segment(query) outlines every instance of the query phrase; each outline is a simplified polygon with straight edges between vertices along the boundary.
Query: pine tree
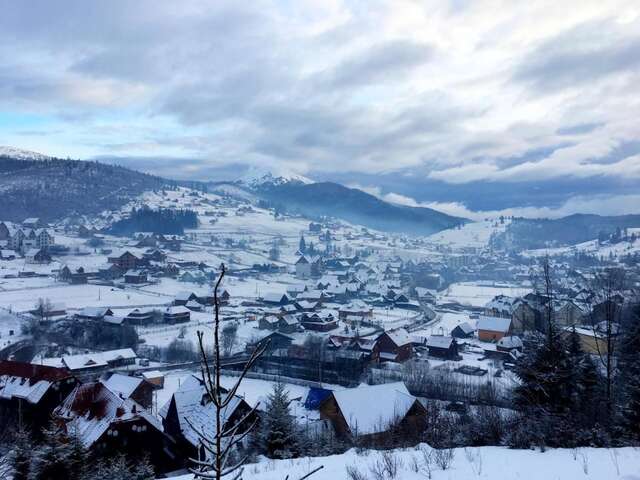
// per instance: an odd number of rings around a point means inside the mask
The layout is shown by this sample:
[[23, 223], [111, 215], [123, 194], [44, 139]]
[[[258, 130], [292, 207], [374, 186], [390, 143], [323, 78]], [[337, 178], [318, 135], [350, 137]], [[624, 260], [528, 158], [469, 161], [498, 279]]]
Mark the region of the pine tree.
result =
[[32, 461], [33, 451], [30, 445], [28, 433], [24, 430], [20, 430], [16, 435], [13, 452], [11, 458], [11, 462], [13, 469], [13, 480], [28, 480], [30, 476], [31, 465]]
[[306, 243], [303, 235], [300, 238], [299, 245], [299, 249], [300, 253], [304, 254], [306, 251]]
[[629, 321], [620, 346], [618, 363], [622, 410], [620, 417], [622, 426], [626, 434], [636, 441], [640, 440], [640, 306], [635, 307], [635, 315]]
[[78, 434], [74, 430], [69, 436], [69, 454], [68, 459], [69, 465], [69, 480], [84, 480], [87, 469], [87, 460], [88, 454]]
[[269, 395], [266, 406], [266, 415], [261, 426], [261, 440], [263, 449], [266, 455], [271, 458], [289, 458], [293, 456], [297, 449], [294, 424], [289, 409], [289, 402], [288, 393], [285, 389], [285, 385], [279, 382], [274, 385], [273, 392]]
[[43, 429], [43, 442], [36, 451], [31, 471], [31, 476], [32, 480], [55, 480], [65, 478], [69, 478], [71, 473], [69, 466], [71, 453], [71, 448], [62, 432], [59, 428]]

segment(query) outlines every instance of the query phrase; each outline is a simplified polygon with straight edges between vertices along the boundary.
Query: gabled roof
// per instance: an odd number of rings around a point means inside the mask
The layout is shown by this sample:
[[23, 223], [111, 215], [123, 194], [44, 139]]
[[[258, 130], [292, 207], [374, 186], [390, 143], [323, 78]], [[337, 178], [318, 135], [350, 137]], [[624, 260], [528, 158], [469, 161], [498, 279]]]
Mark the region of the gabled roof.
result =
[[458, 325], [453, 329], [457, 328], [461, 328], [462, 332], [468, 335], [474, 332], [474, 328], [467, 322], [462, 322]]
[[[214, 438], [216, 431], [216, 420], [215, 407], [209, 399], [203, 384], [196, 376], [190, 376], [173, 395], [169, 402], [161, 411], [160, 415], [166, 418], [172, 402], [175, 406], [181, 433], [186, 440], [195, 447], [199, 447], [200, 437], [197, 431], [204, 433], [209, 438]], [[245, 402], [242, 398], [236, 395], [221, 414], [225, 424], [236, 410]]]
[[453, 337], [448, 336], [438, 335], [430, 335], [427, 341], [427, 347], [446, 349], [449, 349], [454, 341]]
[[392, 383], [370, 386], [363, 386], [333, 392], [333, 396], [353, 436], [376, 433], [386, 431], [392, 423], [405, 416], [416, 400], [408, 391], [403, 382]]
[[99, 382], [79, 384], [58, 408], [54, 411], [54, 415], [66, 421], [67, 430], [76, 432], [85, 448], [91, 447], [107, 430], [112, 423], [131, 421], [141, 417], [149, 424], [161, 432], [163, 428], [156, 418], [144, 411], [143, 407], [131, 399], [123, 399]]
[[103, 384], [111, 391], [124, 398], [129, 398], [145, 379], [114, 373], [108, 379], [99, 381]]
[[66, 369], [20, 362], [6, 361], [0, 362], [0, 398], [7, 399], [20, 398], [32, 404], [37, 404], [55, 382], [61, 381], [72, 377], [71, 372]]
[[390, 339], [398, 346], [408, 345], [407, 344], [412, 344], [411, 337], [406, 330], [402, 328], [397, 329], [388, 331], [385, 332]]
[[505, 332], [505, 333], [509, 330], [511, 323], [511, 318], [506, 318], [485, 316], [481, 316], [478, 321], [478, 330], [484, 330], [500, 332]]

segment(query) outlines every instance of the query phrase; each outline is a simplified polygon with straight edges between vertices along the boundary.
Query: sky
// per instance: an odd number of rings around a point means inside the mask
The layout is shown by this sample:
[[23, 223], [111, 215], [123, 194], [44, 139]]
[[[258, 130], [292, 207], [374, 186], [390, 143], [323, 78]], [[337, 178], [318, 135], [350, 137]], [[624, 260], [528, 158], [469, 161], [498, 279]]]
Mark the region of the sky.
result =
[[0, 144], [66, 157], [109, 161], [171, 178], [228, 181], [250, 170], [301, 174], [318, 181], [338, 181], [398, 203], [429, 206], [476, 218], [497, 212], [534, 216], [557, 216], [580, 212], [609, 214], [640, 213], [640, 94], [640, 3], [636, 0], [523, 1], [301, 0], [275, 1], [70, 1], [0, 0]]

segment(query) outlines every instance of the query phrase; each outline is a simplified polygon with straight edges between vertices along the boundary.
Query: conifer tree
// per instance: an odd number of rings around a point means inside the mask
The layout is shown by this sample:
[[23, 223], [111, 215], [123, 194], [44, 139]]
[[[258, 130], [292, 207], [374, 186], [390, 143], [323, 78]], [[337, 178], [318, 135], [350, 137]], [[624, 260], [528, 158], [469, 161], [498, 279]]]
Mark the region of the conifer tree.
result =
[[288, 393], [283, 383], [276, 383], [273, 387], [273, 392], [269, 394], [266, 406], [266, 415], [261, 425], [262, 437], [261, 435], [262, 444], [265, 454], [271, 458], [289, 458], [293, 456], [297, 449], [294, 423], [290, 414]]
[[22, 429], [17, 432], [14, 444], [14, 448], [11, 458], [11, 462], [14, 474], [13, 475], [13, 480], [28, 480], [30, 477], [30, 473], [33, 453], [33, 449], [31, 448], [28, 433]]
[[43, 441], [36, 450], [31, 470], [31, 476], [32, 480], [55, 480], [70, 477], [70, 464], [71, 448], [60, 428], [43, 429]]
[[633, 318], [629, 320], [628, 325], [622, 339], [620, 347], [618, 364], [620, 389], [621, 392], [620, 399], [622, 405], [621, 420], [622, 427], [627, 435], [636, 441], [640, 440], [640, 306], [636, 306]]

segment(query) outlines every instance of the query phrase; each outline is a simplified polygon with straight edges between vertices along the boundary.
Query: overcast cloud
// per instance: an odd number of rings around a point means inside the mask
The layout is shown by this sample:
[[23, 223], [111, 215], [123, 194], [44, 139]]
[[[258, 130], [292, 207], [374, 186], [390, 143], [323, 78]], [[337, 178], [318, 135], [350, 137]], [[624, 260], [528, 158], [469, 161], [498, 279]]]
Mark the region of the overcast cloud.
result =
[[[633, 0], [428, 2], [407, 0], [375, 1], [180, 1], [0, 1], [0, 143], [66, 157], [107, 159], [169, 177], [216, 180], [256, 165], [276, 172], [291, 171], [314, 178], [333, 179], [373, 186], [384, 197], [470, 212], [529, 208], [539, 212], [602, 208], [602, 213], [625, 213], [632, 198], [621, 194], [618, 186], [640, 187], [640, 4]], [[529, 193], [517, 201], [504, 203], [505, 190], [529, 192], [531, 185], [558, 185], [557, 195], [542, 197]], [[480, 184], [492, 185], [502, 200], [486, 207], [486, 190], [474, 198]], [[391, 174], [410, 179], [391, 188], [374, 180]], [[466, 194], [454, 202], [445, 194], [446, 186]], [[599, 202], [586, 202], [595, 184]]]

